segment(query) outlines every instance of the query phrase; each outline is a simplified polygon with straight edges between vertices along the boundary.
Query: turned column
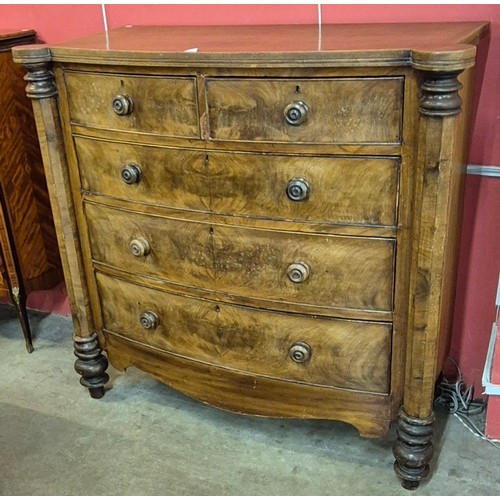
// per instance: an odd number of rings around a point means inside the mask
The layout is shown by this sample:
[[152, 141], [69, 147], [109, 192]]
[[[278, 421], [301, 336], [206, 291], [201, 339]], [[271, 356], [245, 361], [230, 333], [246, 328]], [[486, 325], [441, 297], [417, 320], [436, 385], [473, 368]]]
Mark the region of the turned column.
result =
[[58, 94], [54, 75], [51, 69], [51, 58], [50, 49], [40, 45], [25, 45], [13, 49], [14, 61], [23, 65], [28, 71], [25, 79], [28, 83], [25, 91], [32, 102], [54, 220], [74, 327], [74, 343], [76, 356], [75, 369], [81, 376], [80, 383], [89, 389], [90, 394], [94, 399], [104, 396], [104, 386], [110, 378], [105, 371], [109, 363], [102, 354], [92, 316], [80, 241], [77, 228], [76, 216], [73, 208], [72, 191], [66, 187], [71, 185], [57, 101]]
[[[413, 63], [420, 81], [419, 120], [416, 159], [414, 166], [415, 184], [412, 230], [413, 237], [407, 341], [405, 378], [403, 407], [399, 411], [397, 439], [394, 445], [395, 470], [405, 488], [414, 490], [430, 471], [429, 464], [433, 456], [432, 436], [434, 419], [433, 408], [435, 385], [446, 355], [450, 334], [462, 206], [463, 181], [466, 168], [467, 141], [464, 141], [464, 122], [467, 118], [462, 111], [461, 85], [459, 75], [474, 64], [475, 47], [462, 46], [459, 50], [432, 54], [423, 52], [413, 54]], [[463, 96], [468, 106], [469, 95]], [[470, 78], [471, 72], [467, 71], [465, 77]]]

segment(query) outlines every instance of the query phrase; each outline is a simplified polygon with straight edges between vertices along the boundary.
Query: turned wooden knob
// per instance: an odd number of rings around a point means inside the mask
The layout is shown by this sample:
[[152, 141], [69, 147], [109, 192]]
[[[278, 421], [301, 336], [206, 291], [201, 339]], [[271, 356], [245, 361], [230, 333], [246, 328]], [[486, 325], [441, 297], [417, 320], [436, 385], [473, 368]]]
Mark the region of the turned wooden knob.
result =
[[303, 342], [297, 342], [293, 344], [289, 351], [289, 355], [292, 360], [297, 363], [303, 363], [309, 360], [311, 356], [312, 352], [311, 348], [307, 343]]
[[308, 278], [310, 273], [310, 269], [309, 265], [303, 262], [298, 262], [290, 265], [287, 269], [287, 273], [288, 277], [292, 282], [297, 283], [301, 283], [305, 282]]
[[112, 101], [112, 107], [114, 112], [118, 115], [122, 116], [131, 114], [133, 110], [133, 101], [131, 97], [127, 95], [123, 94], [119, 94], [114, 97]]
[[141, 171], [139, 166], [135, 164], [131, 163], [123, 166], [120, 173], [122, 181], [128, 184], [134, 184], [139, 182], [141, 178]]
[[303, 123], [307, 118], [308, 111], [308, 107], [305, 102], [301, 101], [294, 101], [285, 108], [284, 113], [287, 123], [294, 126], [297, 126]]
[[286, 194], [290, 200], [295, 201], [302, 201], [308, 198], [310, 190], [310, 185], [305, 179], [301, 178], [292, 178], [288, 183], [286, 189]]
[[148, 241], [144, 238], [135, 238], [130, 243], [130, 250], [133, 255], [137, 257], [140, 257], [148, 255], [150, 251], [150, 246]]
[[140, 323], [143, 328], [148, 329], [148, 330], [157, 328], [159, 324], [159, 316], [153, 311], [149, 310], [144, 312], [143, 312], [140, 317]]

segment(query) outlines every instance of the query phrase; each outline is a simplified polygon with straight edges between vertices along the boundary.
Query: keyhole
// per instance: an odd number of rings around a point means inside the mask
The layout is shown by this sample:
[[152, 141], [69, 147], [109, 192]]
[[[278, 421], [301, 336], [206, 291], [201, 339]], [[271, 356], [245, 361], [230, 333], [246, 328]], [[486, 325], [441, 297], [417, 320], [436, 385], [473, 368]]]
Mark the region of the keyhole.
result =
[[297, 85], [295, 91], [296, 94], [300, 94], [301, 93], [301, 89], [299, 85]]

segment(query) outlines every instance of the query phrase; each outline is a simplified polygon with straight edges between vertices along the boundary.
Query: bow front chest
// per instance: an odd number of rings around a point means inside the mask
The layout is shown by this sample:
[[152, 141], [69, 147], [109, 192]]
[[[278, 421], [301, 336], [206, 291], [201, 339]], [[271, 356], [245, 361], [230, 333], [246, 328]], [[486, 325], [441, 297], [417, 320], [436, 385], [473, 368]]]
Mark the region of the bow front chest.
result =
[[445, 360], [452, 310], [463, 175], [467, 150], [467, 128], [477, 45], [489, 29], [486, 23], [331, 26], [127, 27], [58, 45], [15, 48], [15, 59], [27, 68], [28, 93], [33, 102], [63, 259], [75, 329], [76, 370], [93, 397], [103, 396], [108, 360], [119, 370], [134, 365], [189, 396], [226, 410], [264, 416], [342, 420], [355, 426], [363, 437], [381, 437], [394, 419], [399, 421], [395, 468], [405, 487], [414, 488], [427, 474], [432, 456], [433, 387]]

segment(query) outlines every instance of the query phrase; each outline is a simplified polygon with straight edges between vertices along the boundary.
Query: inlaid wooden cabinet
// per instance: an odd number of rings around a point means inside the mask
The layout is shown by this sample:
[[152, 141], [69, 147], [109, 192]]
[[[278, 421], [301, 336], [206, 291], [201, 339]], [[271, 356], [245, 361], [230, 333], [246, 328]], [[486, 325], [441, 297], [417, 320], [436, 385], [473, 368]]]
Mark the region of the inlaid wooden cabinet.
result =
[[63, 276], [42, 161], [31, 104], [24, 92], [23, 69], [13, 62], [11, 48], [16, 45], [36, 43], [36, 33], [32, 30], [0, 30], [0, 220], [0, 297], [9, 297], [13, 302], [19, 317], [28, 351], [32, 351], [33, 347], [26, 306], [27, 297], [29, 293], [36, 290], [52, 288], [62, 281]]
[[54, 46], [16, 48], [15, 59], [27, 68], [28, 92], [33, 102], [56, 221], [75, 327], [76, 370], [94, 398], [103, 396], [108, 360], [119, 370], [134, 365], [199, 401], [236, 412], [265, 416], [342, 420], [355, 426], [363, 437], [381, 437], [396, 418], [399, 422], [395, 467], [406, 488], [415, 488], [428, 473], [432, 453], [433, 391], [445, 357], [450, 330], [462, 190], [476, 48], [488, 31], [487, 23], [322, 26], [321, 38], [315, 26], [247, 27], [128, 27]]

